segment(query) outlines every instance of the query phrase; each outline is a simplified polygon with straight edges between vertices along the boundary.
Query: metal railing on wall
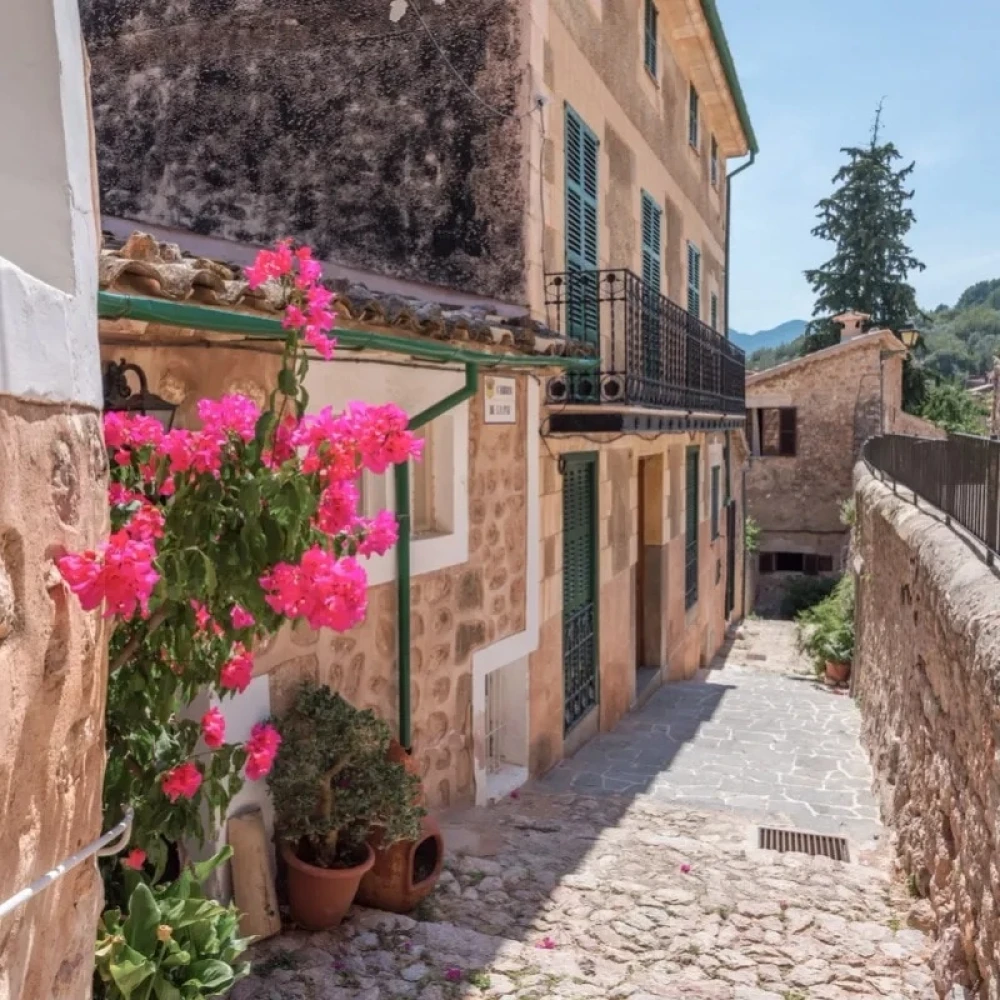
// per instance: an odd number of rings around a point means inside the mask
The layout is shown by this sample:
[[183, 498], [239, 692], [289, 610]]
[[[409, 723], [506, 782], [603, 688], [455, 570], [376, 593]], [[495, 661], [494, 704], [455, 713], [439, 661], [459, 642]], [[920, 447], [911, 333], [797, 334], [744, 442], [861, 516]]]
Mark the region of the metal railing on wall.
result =
[[943, 513], [947, 521], [955, 521], [987, 548], [987, 562], [992, 565], [1000, 552], [1000, 440], [957, 434], [943, 440], [917, 438], [898, 435], [885, 435], [870, 439], [864, 446], [863, 455], [869, 465], [880, 478], [888, 477]]

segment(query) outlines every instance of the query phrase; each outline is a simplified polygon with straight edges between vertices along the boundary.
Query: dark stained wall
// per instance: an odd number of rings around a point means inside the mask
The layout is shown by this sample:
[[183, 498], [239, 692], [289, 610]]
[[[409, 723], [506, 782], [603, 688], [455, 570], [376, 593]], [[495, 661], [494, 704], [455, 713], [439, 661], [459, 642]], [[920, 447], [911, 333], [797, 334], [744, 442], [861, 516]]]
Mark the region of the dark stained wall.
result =
[[521, 82], [521, 11], [516, 0], [462, 0], [444, 5], [422, 4], [422, 14], [458, 72], [451, 71], [412, 12], [397, 26], [388, 21], [389, 0], [83, 0], [82, 10], [93, 70], [93, 89], [103, 212], [108, 214], [239, 241], [266, 242], [289, 235], [314, 245], [323, 258], [389, 275], [516, 301], [523, 300], [525, 185], [522, 123], [490, 113], [469, 94], [463, 80], [490, 106], [511, 114], [530, 99]]

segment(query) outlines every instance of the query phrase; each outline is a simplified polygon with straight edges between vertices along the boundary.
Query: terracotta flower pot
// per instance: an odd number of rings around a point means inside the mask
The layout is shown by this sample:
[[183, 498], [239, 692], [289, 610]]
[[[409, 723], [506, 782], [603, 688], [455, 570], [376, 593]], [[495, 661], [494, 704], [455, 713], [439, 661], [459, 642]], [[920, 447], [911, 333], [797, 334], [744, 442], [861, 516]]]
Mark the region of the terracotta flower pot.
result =
[[287, 866], [288, 892], [292, 916], [296, 923], [305, 929], [316, 931], [326, 930], [339, 925], [352, 905], [362, 879], [375, 863], [375, 854], [369, 845], [367, 859], [361, 864], [350, 868], [329, 869], [313, 866], [299, 859], [287, 843], [283, 843], [281, 849], [282, 856]]
[[849, 680], [851, 672], [851, 663], [826, 662], [826, 677], [828, 681], [834, 684], [841, 684], [845, 683]]
[[433, 817], [425, 816], [421, 822], [421, 835], [417, 840], [403, 841], [384, 849], [380, 848], [381, 830], [375, 831], [368, 842], [375, 852], [375, 864], [363, 877], [357, 896], [357, 902], [362, 905], [397, 913], [408, 913], [432, 892], [440, 877], [443, 865], [444, 843], [439, 824]]

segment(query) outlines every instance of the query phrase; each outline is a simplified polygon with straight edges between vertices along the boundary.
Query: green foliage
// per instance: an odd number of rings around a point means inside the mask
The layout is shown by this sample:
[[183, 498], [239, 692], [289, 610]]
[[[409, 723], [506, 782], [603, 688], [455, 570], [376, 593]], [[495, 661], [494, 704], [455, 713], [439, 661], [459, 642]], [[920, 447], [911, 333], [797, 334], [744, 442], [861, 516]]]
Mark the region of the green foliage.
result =
[[249, 973], [249, 963], [238, 961], [252, 939], [238, 937], [239, 914], [234, 906], [225, 906], [206, 898], [201, 885], [214, 869], [231, 857], [232, 848], [225, 848], [209, 861], [186, 868], [175, 882], [151, 887], [138, 873], [129, 872], [130, 891], [125, 915], [117, 908], [106, 910], [99, 925], [96, 958], [99, 996], [107, 1000], [201, 1000], [226, 995], [236, 981]]
[[988, 416], [985, 406], [961, 386], [953, 382], [940, 382], [930, 387], [919, 411], [919, 415], [951, 433], [962, 433], [976, 435], [986, 434], [988, 430]]
[[761, 530], [757, 521], [752, 517], [745, 518], [744, 535], [744, 541], [746, 552], [749, 554], [756, 553], [759, 549]]
[[750, 370], [757, 371], [765, 370], [794, 359], [806, 353], [803, 349], [804, 337], [799, 337], [785, 344], [770, 348], [762, 348], [749, 355], [747, 359], [747, 366]]
[[420, 780], [388, 757], [391, 734], [388, 725], [370, 710], [360, 711], [328, 689], [307, 683], [301, 687], [295, 704], [277, 724], [283, 737], [282, 749], [268, 778], [280, 836], [292, 845], [303, 860], [321, 867], [339, 867], [357, 863], [365, 841], [374, 827], [383, 828], [383, 844], [417, 838], [424, 811], [416, 802]]
[[853, 577], [846, 573], [836, 584], [829, 596], [797, 616], [798, 628], [798, 644], [800, 651], [811, 658], [817, 672], [822, 672], [827, 662], [851, 663], [854, 652], [854, 618], [855, 594]]
[[787, 578], [779, 612], [781, 616], [787, 619], [795, 618], [801, 613], [806, 611], [825, 599], [835, 587], [837, 580], [831, 577], [795, 576]]
[[[879, 143], [881, 111], [879, 107], [869, 144], [863, 147], [846, 147], [842, 151], [849, 159], [833, 178], [834, 192], [817, 204], [819, 222], [812, 234], [835, 245], [833, 256], [824, 265], [805, 274], [816, 295], [814, 317], [828, 317], [853, 309], [868, 313], [876, 326], [898, 330], [903, 328], [918, 314], [914, 289], [907, 281], [908, 273], [925, 269], [904, 240], [916, 218], [909, 205], [914, 193], [907, 188], [915, 163], [897, 169], [896, 162], [902, 158], [894, 143]], [[805, 351], [827, 345], [828, 338], [838, 336], [827, 320], [814, 323], [806, 339]]]
[[848, 527], [852, 527], [856, 521], [856, 508], [854, 496], [852, 496], [842, 502], [840, 506], [840, 517], [841, 523]]

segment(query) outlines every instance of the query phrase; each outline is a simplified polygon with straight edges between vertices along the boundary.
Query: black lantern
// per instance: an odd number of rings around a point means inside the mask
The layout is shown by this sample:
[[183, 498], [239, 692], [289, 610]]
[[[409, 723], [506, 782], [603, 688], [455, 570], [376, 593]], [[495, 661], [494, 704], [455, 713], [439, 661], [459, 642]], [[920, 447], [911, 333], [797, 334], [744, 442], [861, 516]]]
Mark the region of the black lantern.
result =
[[[104, 372], [103, 388], [104, 392], [104, 411], [136, 413], [152, 417], [158, 421], [168, 432], [171, 428], [176, 410], [176, 405], [149, 391], [146, 375], [137, 364], [126, 362], [124, 358], [119, 362], [108, 362]], [[138, 391], [134, 390], [129, 378], [131, 372], [138, 384]]]

